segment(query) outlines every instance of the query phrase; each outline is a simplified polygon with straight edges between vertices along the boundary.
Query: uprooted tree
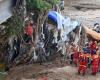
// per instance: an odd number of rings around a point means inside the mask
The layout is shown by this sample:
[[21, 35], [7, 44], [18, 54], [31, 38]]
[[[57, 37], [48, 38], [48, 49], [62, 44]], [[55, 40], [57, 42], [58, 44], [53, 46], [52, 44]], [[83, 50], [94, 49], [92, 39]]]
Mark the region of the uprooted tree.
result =
[[[6, 47], [7, 47], [5, 44], [6, 44], [7, 44], [9, 36], [11, 40], [15, 38], [13, 37], [17, 37], [18, 35], [22, 35], [24, 27], [25, 27], [25, 18], [28, 12], [33, 11], [35, 16], [37, 15], [37, 18], [35, 19], [36, 21], [36, 36], [35, 43], [37, 44], [38, 41], [40, 36], [41, 36], [42, 31], [44, 22], [47, 16], [48, 11], [53, 8], [51, 7], [59, 2], [59, 0], [17, 0], [16, 5], [13, 9], [12, 7], [13, 12], [13, 16], [5, 23], [3, 24], [7, 26], [6, 31], [5, 37], [6, 35], [4, 42], [3, 40], [4, 45], [3, 43], [4, 46], [3, 47], [5, 51], [7, 50]], [[6, 52], [4, 53], [8, 54]]]
[[8, 25], [9, 25], [8, 32], [11, 36], [14, 35], [14, 36], [19, 35], [22, 33], [23, 29], [25, 26], [25, 18], [28, 12], [34, 11], [32, 12], [34, 12], [34, 16], [38, 16], [34, 19], [34, 21], [36, 24], [36, 38], [35, 42], [36, 44], [42, 32], [43, 25], [46, 18], [47, 18], [47, 14], [50, 9], [52, 9], [52, 6], [59, 3], [59, 0], [17, 0], [16, 6], [13, 8], [13, 15]]

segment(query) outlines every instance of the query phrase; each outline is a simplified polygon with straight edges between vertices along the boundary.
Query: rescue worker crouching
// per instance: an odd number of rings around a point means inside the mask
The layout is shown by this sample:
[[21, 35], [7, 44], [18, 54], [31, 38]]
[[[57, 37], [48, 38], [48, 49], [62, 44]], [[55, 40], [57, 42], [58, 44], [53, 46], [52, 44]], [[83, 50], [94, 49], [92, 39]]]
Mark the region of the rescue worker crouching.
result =
[[87, 52], [83, 52], [85, 53], [80, 53], [79, 58], [79, 65], [78, 72], [80, 75], [81, 71], [83, 76], [84, 76], [87, 70], [88, 64], [88, 59], [86, 55]]
[[99, 65], [99, 58], [98, 53], [97, 55], [95, 49], [92, 53], [91, 58], [92, 56], [92, 74], [95, 75], [96, 75], [97, 71], [98, 73]]

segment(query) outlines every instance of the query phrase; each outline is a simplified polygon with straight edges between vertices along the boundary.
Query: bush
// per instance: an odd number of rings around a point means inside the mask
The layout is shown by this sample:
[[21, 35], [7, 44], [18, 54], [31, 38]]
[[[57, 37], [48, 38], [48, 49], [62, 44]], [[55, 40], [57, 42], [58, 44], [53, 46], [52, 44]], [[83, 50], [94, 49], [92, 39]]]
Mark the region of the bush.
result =
[[30, 10], [35, 9], [42, 11], [40, 10], [47, 10], [52, 8], [51, 4], [48, 3], [48, 2], [41, 0], [27, 0], [26, 4], [27, 2], [26, 6], [27, 4], [27, 10], [28, 10], [32, 9]]

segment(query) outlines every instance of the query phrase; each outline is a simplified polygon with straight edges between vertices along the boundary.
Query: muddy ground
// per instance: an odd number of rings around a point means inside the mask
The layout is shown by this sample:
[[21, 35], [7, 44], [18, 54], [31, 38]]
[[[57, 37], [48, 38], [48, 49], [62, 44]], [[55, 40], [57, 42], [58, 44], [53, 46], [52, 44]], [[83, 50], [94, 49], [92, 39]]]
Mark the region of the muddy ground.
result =
[[37, 63], [32, 65], [23, 65], [12, 68], [9, 72], [7, 76], [6, 80], [100, 80], [100, 75], [99, 71], [98, 74], [94, 76], [92, 75], [91, 74], [91, 68], [87, 70], [86, 75], [84, 76], [78, 74], [77, 72], [78, 66], [77, 68], [74, 64], [70, 65], [67, 60], [64, 60], [62, 56], [61, 58], [59, 55], [55, 58], [55, 60], [45, 63], [44, 63], [41, 65]]
[[[73, 66], [75, 65], [70, 65], [69, 66], [68, 61], [64, 61], [62, 57], [56, 57], [56, 59], [50, 62], [45, 63], [41, 65], [39, 64], [27, 65], [23, 65], [15, 67], [11, 69], [10, 70], [7, 76], [7, 79], [5, 80], [100, 80], [100, 73], [99, 73], [95, 76], [91, 75], [91, 69], [88, 69], [88, 70], [85, 76], [79, 75], [77, 73], [77, 67]], [[70, 16], [71, 18], [79, 20], [83, 24], [87, 26], [94, 26], [92, 25], [96, 22], [99, 22], [100, 20], [100, 0], [65, 0], [66, 6], [65, 4], [65, 9], [62, 13], [64, 14], [62, 15]]]
[[93, 26], [95, 22], [96, 24], [96, 22], [100, 23], [100, 13], [99, 15], [100, 11], [100, 0], [65, 0], [65, 4], [66, 2], [65, 7], [66, 5], [64, 12], [63, 10], [64, 15], [69, 16], [74, 19], [77, 19], [78, 20], [83, 24], [87, 26]]

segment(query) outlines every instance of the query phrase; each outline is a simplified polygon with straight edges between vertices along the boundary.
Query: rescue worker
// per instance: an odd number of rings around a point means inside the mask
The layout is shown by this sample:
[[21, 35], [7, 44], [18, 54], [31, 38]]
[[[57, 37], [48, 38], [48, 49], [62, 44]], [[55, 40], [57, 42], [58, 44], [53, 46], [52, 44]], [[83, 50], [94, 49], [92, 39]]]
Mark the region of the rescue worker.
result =
[[83, 55], [83, 53], [80, 53], [79, 58], [79, 65], [78, 72], [80, 75], [81, 71], [83, 76], [84, 76], [86, 72], [88, 63], [88, 60], [85, 54], [87, 53], [85, 51]]
[[33, 27], [33, 23], [30, 22], [28, 25], [27, 24], [25, 30], [24, 34], [25, 32], [24, 36], [24, 40], [25, 42], [30, 44], [31, 43], [33, 42], [33, 31], [34, 33]]
[[99, 67], [98, 71], [100, 72], [100, 54], [98, 54], [99, 58]]
[[97, 50], [97, 42], [96, 41], [92, 41], [90, 44], [91, 53], [93, 50]]
[[82, 48], [84, 49], [82, 50], [86, 51], [85, 57], [86, 55], [88, 62], [88, 66], [90, 69], [91, 61], [91, 51], [89, 47]]
[[77, 49], [74, 48], [73, 59], [74, 62], [76, 66], [78, 65], [79, 55], [79, 51], [78, 53]]
[[100, 72], [100, 41], [98, 41], [97, 44], [97, 54], [99, 57], [99, 67], [98, 71]]
[[91, 57], [92, 57], [92, 74], [95, 75], [96, 75], [97, 71], [98, 73], [99, 65], [99, 58], [98, 53], [97, 55], [95, 50], [94, 50]]
[[97, 42], [96, 41], [92, 41], [90, 45], [90, 48], [93, 50], [97, 49], [96, 48]]

